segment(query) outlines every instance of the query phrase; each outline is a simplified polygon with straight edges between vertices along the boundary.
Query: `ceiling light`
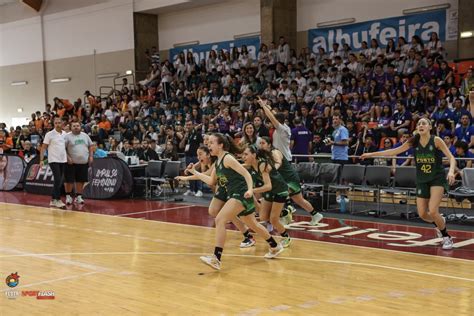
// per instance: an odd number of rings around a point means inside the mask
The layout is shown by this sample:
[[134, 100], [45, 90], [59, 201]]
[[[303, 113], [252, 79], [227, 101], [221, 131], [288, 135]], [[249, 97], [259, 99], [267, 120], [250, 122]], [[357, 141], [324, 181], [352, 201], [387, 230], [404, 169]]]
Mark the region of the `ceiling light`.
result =
[[465, 32], [461, 32], [460, 35], [461, 38], [468, 38], [473, 37], [474, 34], [473, 31], [463, 31]]
[[446, 9], [450, 8], [452, 6], [448, 3], [443, 4], [435, 5], [409, 9], [406, 9], [402, 11], [404, 15], [407, 15], [421, 13], [439, 10]]
[[317, 23], [317, 27], [326, 27], [337, 26], [354, 23], [357, 20], [354, 18], [345, 18], [347, 19], [334, 20], [325, 22]]
[[180, 43], [173, 44], [173, 46], [174, 48], [188, 46], [194, 45], [198, 45], [201, 43], [197, 40], [193, 41], [192, 41]]
[[236, 35], [234, 35], [234, 39], [238, 39], [251, 38], [256, 37], [261, 35], [261, 33], [259, 32], [254, 32], [252, 33], [248, 33]]
[[15, 82], [11, 82], [11, 86], [17, 86], [26, 85], [29, 83], [26, 81], [13, 81]]
[[50, 82], [53, 83], [67, 82], [71, 80], [70, 78], [53, 78], [55, 79], [51, 79]]
[[119, 76], [119, 73], [104, 73], [106, 74], [101, 74], [97, 75], [97, 78], [101, 79], [104, 78], [114, 78]]

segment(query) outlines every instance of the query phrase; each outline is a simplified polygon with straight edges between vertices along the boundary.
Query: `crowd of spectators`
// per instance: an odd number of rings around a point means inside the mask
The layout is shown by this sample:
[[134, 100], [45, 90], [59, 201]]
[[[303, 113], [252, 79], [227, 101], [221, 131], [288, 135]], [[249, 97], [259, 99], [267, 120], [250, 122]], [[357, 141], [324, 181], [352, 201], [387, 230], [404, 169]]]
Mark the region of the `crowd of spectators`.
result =
[[[331, 149], [324, 140], [331, 137], [333, 132], [332, 116], [340, 116], [349, 133], [349, 153], [355, 155], [397, 146], [410, 136], [419, 117], [429, 117], [433, 123], [433, 132], [445, 140], [456, 157], [472, 157], [474, 149], [473, 102], [469, 92], [474, 90], [474, 78], [472, 69], [457, 77], [445, 58], [445, 50], [436, 33], [432, 33], [430, 42], [423, 43], [417, 35], [408, 41], [402, 37], [388, 41], [387, 48], [381, 48], [374, 38], [369, 43], [363, 42], [360, 50], [353, 52], [347, 44], [334, 43], [330, 53], [321, 48], [317, 54], [304, 47], [298, 54], [281, 36], [278, 43], [262, 44], [253, 60], [245, 46], [227, 51], [211, 51], [207, 58], [197, 61], [191, 52], [180, 53], [174, 61], [168, 60], [161, 62], [156, 47], [146, 54], [150, 63], [147, 77], [133, 85], [125, 79], [120, 89], [114, 90], [107, 96], [95, 96], [86, 90], [84, 96], [72, 102], [57, 97], [43, 110], [32, 114], [29, 125], [7, 129], [5, 124], [0, 125], [0, 146], [2, 153], [13, 150], [26, 159], [33, 157], [45, 133], [52, 129], [52, 117], [56, 115], [63, 119], [66, 132], [71, 121], [80, 121], [83, 129], [97, 145], [97, 156], [103, 156], [105, 151], [120, 151], [127, 156], [137, 156], [143, 161], [162, 159], [177, 160], [179, 156], [196, 157], [196, 146], [191, 146], [198, 136], [214, 131], [229, 134], [239, 142], [257, 144], [261, 136], [272, 136], [274, 128], [258, 104], [258, 96], [269, 101], [273, 110], [284, 115], [286, 124], [292, 129], [290, 150], [296, 155], [330, 153]], [[410, 159], [397, 159], [394, 164], [410, 164]], [[460, 161], [458, 167], [472, 166], [472, 161]], [[388, 163], [382, 159], [363, 163]], [[303, 161], [308, 158], [295, 158]]]

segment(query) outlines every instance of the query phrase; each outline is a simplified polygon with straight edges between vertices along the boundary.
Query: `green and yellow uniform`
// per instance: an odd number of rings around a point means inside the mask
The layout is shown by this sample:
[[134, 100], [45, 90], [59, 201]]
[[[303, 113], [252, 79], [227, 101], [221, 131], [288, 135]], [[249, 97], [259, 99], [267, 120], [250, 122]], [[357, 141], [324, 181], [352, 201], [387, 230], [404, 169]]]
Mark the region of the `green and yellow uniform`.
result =
[[281, 176], [286, 183], [289, 190], [289, 195], [292, 196], [299, 194], [301, 192], [301, 188], [300, 181], [298, 174], [294, 168], [292, 167], [290, 162], [282, 155], [282, 160], [281, 165], [278, 171]]
[[[273, 165], [269, 174], [272, 186], [271, 190], [262, 194], [265, 200], [269, 202], [285, 203], [287, 199], [288, 195], [288, 186], [283, 178]], [[262, 161], [258, 161], [258, 170], [256, 170], [251, 166], [249, 171], [252, 177], [254, 183], [254, 187], [260, 187], [264, 185], [263, 180], [262, 174], [260, 172], [261, 168], [265, 168], [266, 162]]]
[[446, 191], [448, 189], [446, 177], [442, 161], [443, 154], [440, 150], [436, 148], [435, 141], [435, 136], [432, 135], [429, 140], [426, 146], [422, 146], [419, 140], [414, 150], [414, 154], [416, 165], [417, 189], [417, 197], [428, 199], [430, 198], [430, 188], [434, 186], [444, 187]]
[[244, 207], [244, 210], [237, 215], [239, 216], [245, 216], [250, 214], [255, 211], [255, 207], [253, 197], [248, 199], [245, 198], [244, 195], [247, 190], [247, 184], [244, 177], [231, 168], [225, 167], [223, 162], [225, 158], [229, 153], [226, 153], [219, 162], [219, 159], [215, 163], [217, 182], [218, 188], [214, 196], [216, 198], [225, 202], [226, 201], [232, 198], [236, 199], [240, 201]]

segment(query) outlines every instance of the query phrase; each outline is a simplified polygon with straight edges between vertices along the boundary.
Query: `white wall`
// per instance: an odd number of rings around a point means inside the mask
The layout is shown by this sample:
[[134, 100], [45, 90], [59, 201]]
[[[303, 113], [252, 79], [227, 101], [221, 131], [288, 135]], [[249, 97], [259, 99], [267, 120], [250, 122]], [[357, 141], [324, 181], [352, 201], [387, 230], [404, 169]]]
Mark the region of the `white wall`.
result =
[[297, 31], [307, 31], [305, 30], [316, 28], [318, 23], [329, 21], [338, 20], [346, 18], [356, 18], [356, 23], [366, 21], [403, 15], [402, 10], [406, 9], [415, 8], [432, 5], [450, 3], [452, 9], [458, 7], [458, 0], [400, 0], [396, 1], [378, 0], [316, 0], [297, 0]]
[[160, 50], [165, 50], [173, 48], [173, 44], [198, 40], [201, 44], [228, 40], [232, 40], [234, 35], [258, 32], [260, 31], [260, 1], [252, 0], [244, 0], [242, 1], [230, 2], [219, 4], [211, 5], [168, 13], [160, 14], [158, 18], [159, 42], [159, 46]]
[[43, 56], [41, 36], [41, 21], [40, 17], [35, 17], [33, 18], [27, 19], [5, 24], [0, 24], [0, 66], [37, 62], [43, 60]]
[[[133, 3], [129, 0], [116, 0], [116, 1], [45, 15], [41, 24], [41, 16], [8, 23], [0, 24], [0, 66], [11, 65], [68, 58], [94, 54], [94, 48], [97, 54], [132, 49], [134, 48], [133, 19]], [[44, 38], [42, 39], [41, 25], [43, 27]], [[43, 56], [43, 45], [44, 47], [44, 59]]]
[[87, 7], [48, 15], [44, 19], [45, 47], [45, 56], [46, 60], [52, 60], [80, 56], [93, 54], [95, 49], [97, 53], [104, 53], [130, 49], [134, 48], [133, 21], [133, 6], [131, 2], [121, 0]]

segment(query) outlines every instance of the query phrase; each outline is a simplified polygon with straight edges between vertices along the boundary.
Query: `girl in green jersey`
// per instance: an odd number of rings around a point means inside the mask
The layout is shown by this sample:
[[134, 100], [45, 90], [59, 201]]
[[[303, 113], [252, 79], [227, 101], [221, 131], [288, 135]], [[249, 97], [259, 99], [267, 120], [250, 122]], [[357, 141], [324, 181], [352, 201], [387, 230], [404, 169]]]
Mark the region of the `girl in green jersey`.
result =
[[269, 220], [272, 225], [283, 238], [281, 245], [286, 248], [290, 245], [291, 240], [285, 228], [280, 222], [280, 215], [285, 204], [288, 194], [288, 186], [282, 177], [274, 167], [275, 163], [270, 152], [258, 150], [254, 144], [246, 147], [242, 156], [246, 166], [252, 176], [254, 183], [254, 194], [262, 193], [263, 199], [260, 211], [260, 219], [265, 221]]
[[272, 153], [273, 158], [275, 162], [275, 167], [288, 185], [289, 196], [293, 202], [294, 202], [304, 209], [306, 212], [310, 213], [311, 217], [310, 225], [316, 225], [324, 217], [320, 213], [316, 211], [309, 201], [306, 200], [303, 196], [299, 177], [297, 172], [290, 163], [283, 155], [278, 149], [273, 148], [272, 144], [269, 137], [263, 136], [265, 137], [261, 137], [260, 147], [261, 149]]
[[227, 191], [227, 200], [217, 215], [215, 220], [216, 226], [216, 244], [213, 255], [199, 257], [203, 262], [209, 265], [213, 268], [219, 270], [221, 266], [221, 258], [226, 236], [226, 223], [239, 215], [240, 220], [268, 242], [270, 248], [268, 253], [263, 257], [268, 258], [273, 258], [280, 254], [284, 248], [278, 244], [263, 226], [257, 222], [254, 213], [255, 209], [253, 197], [253, 182], [250, 174], [229, 152], [235, 145], [230, 137], [219, 134], [213, 134], [209, 139], [209, 147], [211, 155], [217, 157], [215, 164], [215, 170], [208, 176], [199, 172], [192, 168], [190, 172], [209, 185], [215, 185], [216, 183], [221, 187], [225, 187]]
[[[210, 176], [215, 168], [215, 157], [211, 156], [210, 152], [207, 146], [200, 146], [197, 151], [197, 155], [199, 162], [195, 164], [190, 164], [185, 171], [185, 174], [190, 174], [190, 169], [194, 168], [199, 169], [201, 173]], [[214, 195], [210, 203], [208, 211], [211, 216], [215, 218], [228, 199], [226, 189], [218, 186], [211, 186]], [[240, 248], [246, 248], [254, 245], [255, 241], [253, 236], [245, 225], [240, 221], [238, 217], [236, 217], [231, 221], [239, 230], [243, 235], [244, 239], [240, 244]], [[179, 181], [200, 180], [197, 176], [193, 175], [188, 176], [181, 176], [175, 177]]]
[[[443, 238], [442, 249], [452, 249], [453, 245], [453, 241], [447, 231], [445, 219], [439, 213], [439, 206], [443, 197], [444, 193], [448, 186], [453, 184], [455, 180], [455, 176], [454, 172], [456, 165], [455, 159], [442, 139], [436, 136], [431, 135], [432, 126], [430, 120], [423, 118], [417, 122], [417, 134], [397, 148], [383, 151], [363, 154], [360, 159], [365, 159], [380, 156], [395, 156], [406, 151], [411, 148], [414, 148], [414, 155], [416, 166], [417, 188], [417, 208], [419, 216], [424, 220], [435, 225], [438, 233], [438, 237]], [[450, 164], [449, 171], [446, 178], [442, 160], [442, 153], [448, 158]]]

